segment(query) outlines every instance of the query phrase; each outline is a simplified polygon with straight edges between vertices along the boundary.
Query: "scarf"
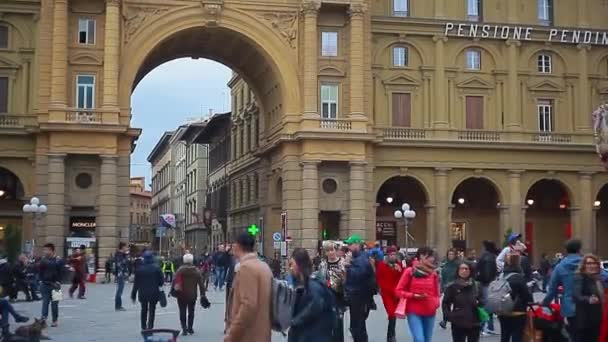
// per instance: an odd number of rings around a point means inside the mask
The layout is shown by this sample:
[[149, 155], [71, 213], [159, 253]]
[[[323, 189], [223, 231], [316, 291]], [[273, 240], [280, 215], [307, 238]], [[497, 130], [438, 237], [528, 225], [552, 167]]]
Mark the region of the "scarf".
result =
[[430, 275], [434, 272], [434, 268], [430, 267], [429, 267], [421, 262], [414, 266], [414, 272], [413, 276], [417, 278], [422, 278], [426, 277]]
[[473, 285], [473, 281], [471, 277], [470, 278], [466, 280], [461, 278], [457, 278], [454, 282], [459, 285], [463, 287], [468, 287]]

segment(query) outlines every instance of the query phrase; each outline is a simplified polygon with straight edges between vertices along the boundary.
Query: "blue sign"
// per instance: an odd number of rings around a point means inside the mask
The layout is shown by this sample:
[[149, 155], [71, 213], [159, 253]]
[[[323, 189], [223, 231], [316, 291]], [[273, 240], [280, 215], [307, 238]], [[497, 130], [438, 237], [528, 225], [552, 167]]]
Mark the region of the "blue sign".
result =
[[166, 227], [161, 226], [156, 228], [156, 237], [158, 238], [167, 236], [166, 235]]
[[273, 234], [273, 241], [282, 241], [282, 237], [281, 233], [277, 232], [276, 232], [274, 233]]

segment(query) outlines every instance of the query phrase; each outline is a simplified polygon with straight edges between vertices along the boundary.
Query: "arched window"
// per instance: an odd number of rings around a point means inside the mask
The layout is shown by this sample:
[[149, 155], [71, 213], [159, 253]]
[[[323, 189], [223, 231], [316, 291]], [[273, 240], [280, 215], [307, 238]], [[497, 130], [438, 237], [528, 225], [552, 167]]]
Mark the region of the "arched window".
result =
[[402, 67], [407, 66], [408, 64], [408, 48], [404, 46], [394, 46], [392, 50], [393, 56], [393, 66]]
[[537, 68], [538, 72], [543, 73], [552, 73], [552, 59], [551, 55], [547, 54], [539, 54], [537, 60]]
[[481, 68], [481, 51], [477, 49], [468, 49], [466, 52], [466, 66], [467, 70], [480, 70]]

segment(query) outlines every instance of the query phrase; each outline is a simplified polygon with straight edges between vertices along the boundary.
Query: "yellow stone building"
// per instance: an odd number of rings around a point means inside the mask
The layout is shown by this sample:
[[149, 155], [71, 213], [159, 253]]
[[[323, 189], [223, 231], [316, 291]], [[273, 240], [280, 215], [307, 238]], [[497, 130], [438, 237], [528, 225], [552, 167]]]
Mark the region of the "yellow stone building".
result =
[[120, 229], [129, 225], [129, 155], [139, 130], [130, 127], [130, 97], [138, 82], [159, 64], [178, 57], [212, 58], [234, 69], [251, 88], [259, 107], [259, 143], [251, 153], [259, 160], [259, 211], [264, 220], [265, 242], [281, 227], [281, 213], [286, 211], [293, 244], [313, 249], [324, 235], [339, 238], [356, 232], [366, 238], [404, 241], [403, 227], [391, 214], [402, 202], [409, 202], [419, 215], [410, 229], [416, 245], [429, 244], [443, 252], [449, 245], [478, 249], [482, 239], [500, 240], [508, 229], [524, 233], [535, 254], [556, 251], [569, 234], [582, 238], [587, 249], [608, 255], [608, 178], [595, 156], [590, 116], [592, 109], [608, 99], [608, 4], [601, 0], [445, 0], [289, 0], [285, 1], [179, 0], [4, 0], [0, 5], [0, 179], [8, 184], [17, 177], [20, 185], [4, 185], [12, 197], [0, 200], [1, 221], [22, 221], [28, 238], [32, 238], [29, 220], [21, 220], [20, 204], [35, 194], [49, 207], [42, 229], [37, 230], [39, 242], [52, 241], [63, 250], [71, 216], [95, 215], [100, 259], [104, 259], [117, 245]]

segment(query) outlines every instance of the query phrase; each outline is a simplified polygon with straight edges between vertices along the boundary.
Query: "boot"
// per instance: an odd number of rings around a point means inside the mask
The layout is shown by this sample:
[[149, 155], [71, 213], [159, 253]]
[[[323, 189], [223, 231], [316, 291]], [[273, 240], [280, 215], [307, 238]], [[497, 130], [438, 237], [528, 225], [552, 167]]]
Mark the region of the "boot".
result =
[[6, 326], [2, 326], [1, 331], [3, 340], [7, 340], [8, 342], [8, 338], [12, 336], [12, 334], [10, 332], [9, 325], [4, 325]]
[[396, 318], [389, 318], [388, 322], [387, 333], [387, 342], [396, 342]]

